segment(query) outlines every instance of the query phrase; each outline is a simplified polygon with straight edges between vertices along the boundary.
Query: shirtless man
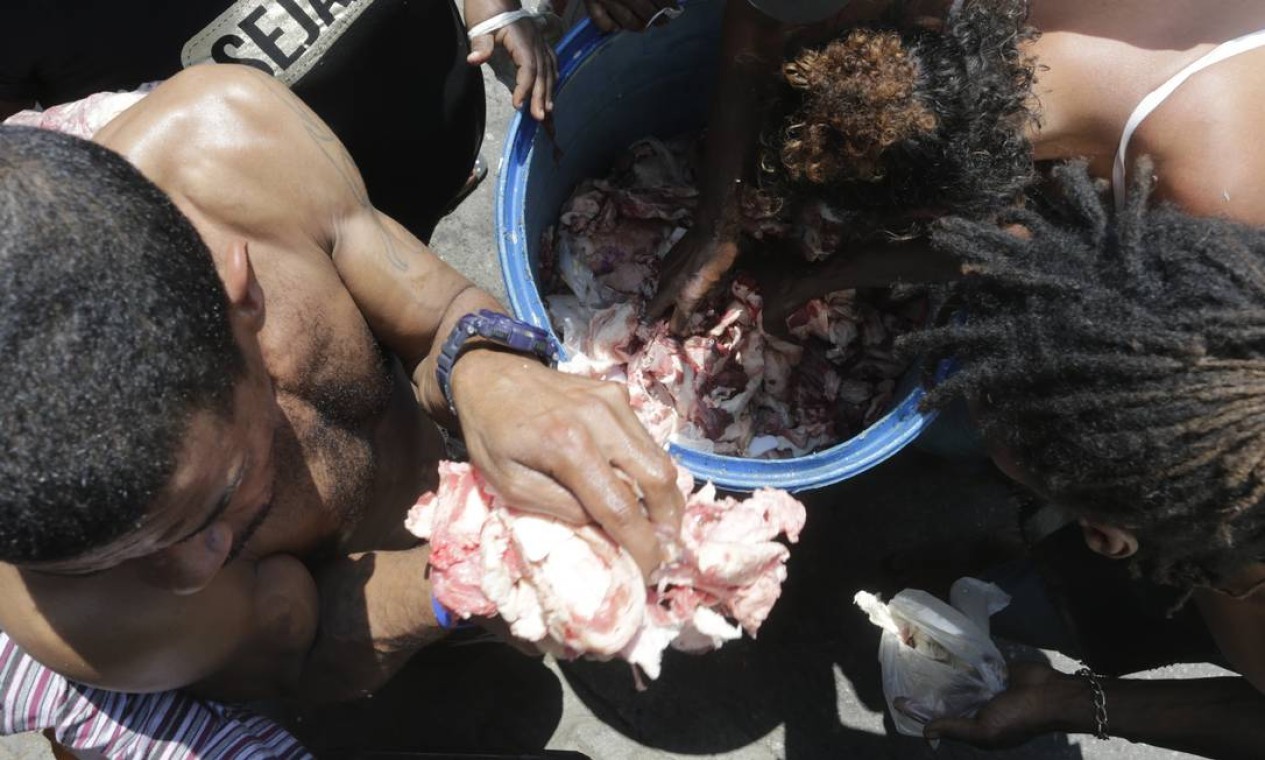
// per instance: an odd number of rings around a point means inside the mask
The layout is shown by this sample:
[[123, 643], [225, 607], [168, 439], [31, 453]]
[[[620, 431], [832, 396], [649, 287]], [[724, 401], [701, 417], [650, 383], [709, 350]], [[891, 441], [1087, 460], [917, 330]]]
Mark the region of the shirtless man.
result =
[[[1027, 12], [1027, 22], [1040, 33], [1018, 44], [1020, 53], [1032, 59], [1035, 76], [1030, 105], [1034, 118], [1013, 123], [1027, 162], [1087, 158], [1093, 175], [1109, 182], [1126, 127], [1142, 100], [1222, 43], [1265, 28], [1265, 5], [1224, 0], [1210, 4], [1171, 0], [1161, 3], [1132, 0], [1104, 3], [1087, 0], [977, 0], [964, 4], [995, 13]], [[741, 233], [737, 212], [738, 187], [753, 178], [759, 132], [766, 130], [765, 143], [778, 142], [778, 126], [765, 123], [788, 39], [815, 47], [899, 6], [906, 21], [934, 27], [945, 18], [950, 4], [942, 0], [917, 0], [899, 5], [886, 0], [851, 0], [833, 18], [812, 28], [780, 26], [745, 3], [727, 4], [724, 64], [713, 105], [698, 224], [670, 252], [657, 296], [648, 309], [651, 318], [674, 310], [674, 324], [680, 325], [737, 259]], [[1145, 154], [1152, 158], [1157, 176], [1154, 199], [1171, 201], [1192, 214], [1219, 216], [1254, 224], [1265, 223], [1265, 192], [1257, 180], [1265, 170], [1265, 151], [1256, 150], [1256, 134], [1265, 116], [1265, 103], [1249, 94], [1265, 86], [1265, 48], [1246, 45], [1240, 53], [1210, 64], [1183, 82], [1136, 126], [1121, 155], [1123, 169]], [[857, 282], [858, 275], [892, 281], [892, 257], [881, 254], [874, 274], [857, 262], [832, 278], [839, 282]], [[816, 271], [813, 278], [824, 287], [837, 287]], [[800, 303], [815, 294], [799, 292], [787, 297]], [[802, 121], [802, 113], [786, 118], [781, 127]], [[962, 208], [940, 208], [935, 212], [966, 213]], [[966, 77], [976, 76], [977, 69], [962, 69]], [[997, 153], [1003, 147], [995, 144], [982, 147]]]
[[[6, 460], [0, 504], [0, 632], [46, 666], [78, 682], [116, 691], [153, 692], [186, 687], [219, 699], [295, 693], [311, 700], [371, 693], [419, 648], [440, 637], [426, 582], [427, 552], [401, 528], [405, 511], [433, 480], [444, 447], [435, 421], [461, 432], [472, 460], [511, 502], [575, 521], [596, 519], [649, 571], [660, 560], [650, 518], [671, 522], [680, 505], [670, 460], [640, 427], [621, 388], [554, 372], [539, 359], [476, 336], [464, 344], [451, 368], [450, 399], [436, 375], [442, 347], [464, 314], [501, 307], [370, 204], [354, 163], [323, 123], [280, 83], [244, 66], [203, 66], [180, 72], [97, 134], [102, 149], [63, 135], [14, 127], [0, 128], [0, 267], [7, 283], [0, 332], [9, 361], [2, 430]], [[111, 278], [145, 279], [130, 292]], [[118, 396], [141, 401], [120, 408]]]

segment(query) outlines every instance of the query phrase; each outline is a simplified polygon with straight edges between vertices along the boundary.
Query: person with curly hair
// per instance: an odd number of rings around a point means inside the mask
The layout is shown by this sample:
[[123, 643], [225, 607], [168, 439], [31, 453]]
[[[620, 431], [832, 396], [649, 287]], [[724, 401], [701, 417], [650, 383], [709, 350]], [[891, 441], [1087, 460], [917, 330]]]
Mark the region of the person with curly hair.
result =
[[[1222, 216], [1249, 223], [1265, 223], [1265, 194], [1253, 179], [1265, 170], [1265, 153], [1255, 149], [1254, 135], [1262, 106], [1241, 92], [1265, 86], [1265, 5], [1222, 1], [1212, 5], [1131, 0], [1104, 5], [1083, 0], [918, 0], [879, 2], [852, 2], [830, 22], [784, 34], [786, 59], [728, 44], [713, 111], [698, 223], [671, 251], [648, 317], [655, 318], [675, 308], [674, 323], [680, 326], [731, 266], [743, 242], [738, 209], [744, 184], [756, 183], [789, 204], [820, 203], [858, 240], [918, 237], [927, 220], [951, 213], [983, 219], [1018, 201], [1037, 180], [1042, 161], [1087, 158], [1091, 173], [1123, 191], [1127, 164], [1145, 153], [1155, 158], [1156, 198], [1171, 200], [1190, 213]], [[869, 276], [866, 263], [890, 271], [889, 252], [855, 242], [835, 266], [845, 270], [832, 278], [819, 271], [812, 276], [823, 288]], [[903, 257], [910, 277], [946, 274], [944, 261], [925, 263], [912, 253]], [[745, 99], [732, 97], [735, 91], [754, 93]]]
[[1104, 201], [1082, 161], [1061, 166], [1052, 172], [1061, 192], [1042, 211], [1013, 207], [994, 220], [1023, 233], [1001, 230], [994, 221], [949, 217], [931, 226], [931, 242], [965, 269], [938, 325], [900, 339], [902, 350], [922, 354], [927, 368], [953, 356], [962, 369], [929, 391], [927, 403], [934, 408], [962, 398], [970, 405], [998, 466], [1042, 500], [1056, 505], [1074, 518], [1090, 551], [1125, 564], [1134, 578], [1174, 588], [1179, 607], [1191, 599], [1225, 662], [1243, 677], [1168, 681], [1133, 681], [1060, 674], [1045, 665], [1021, 664], [1012, 669], [1009, 689], [972, 716], [928, 721], [927, 738], [955, 738], [990, 747], [1016, 745], [1041, 732], [1060, 731], [1116, 736], [1214, 757], [1261, 757], [1265, 740], [1265, 558], [1265, 264], [1265, 230], [1225, 219], [1191, 216], [1166, 203], [1148, 204], [1156, 182], [1145, 160], [1132, 172], [1133, 191], [1119, 210]]

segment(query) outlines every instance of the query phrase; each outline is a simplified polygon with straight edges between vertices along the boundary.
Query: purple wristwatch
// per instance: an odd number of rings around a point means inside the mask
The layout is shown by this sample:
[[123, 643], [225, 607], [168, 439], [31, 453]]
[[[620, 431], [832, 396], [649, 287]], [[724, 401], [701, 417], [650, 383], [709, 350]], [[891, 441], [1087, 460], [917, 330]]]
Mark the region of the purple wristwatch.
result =
[[442, 393], [453, 415], [457, 415], [452, 395], [451, 378], [453, 366], [470, 338], [479, 337], [518, 352], [533, 355], [550, 367], [557, 366], [558, 352], [554, 339], [547, 331], [506, 315], [483, 309], [478, 312], [467, 314], [460, 318], [443, 345], [436, 366], [436, 376]]

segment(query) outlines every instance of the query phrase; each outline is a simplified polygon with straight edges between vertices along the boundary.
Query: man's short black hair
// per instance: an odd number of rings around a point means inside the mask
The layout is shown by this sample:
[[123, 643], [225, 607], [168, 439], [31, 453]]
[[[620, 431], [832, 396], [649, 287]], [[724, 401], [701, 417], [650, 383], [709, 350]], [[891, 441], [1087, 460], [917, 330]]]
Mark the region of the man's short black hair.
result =
[[195, 228], [164, 193], [117, 153], [87, 141], [39, 129], [0, 126], [0, 371], [0, 561], [18, 564], [65, 560], [104, 545], [134, 529], [169, 480], [193, 413], [202, 409], [231, 414], [233, 390], [246, 365], [230, 328], [227, 297], [209, 252]]
[[1265, 558], [1265, 230], [1221, 219], [1192, 217], [1165, 206], [1148, 207], [1151, 167], [1144, 161], [1130, 174], [1135, 184], [1127, 207], [1119, 213], [1107, 205], [1082, 164], [1065, 165], [1054, 172], [1062, 190], [1043, 211], [1013, 209], [999, 220], [1028, 228], [1032, 236], [1024, 240], [987, 223], [952, 218], [939, 223], [932, 242], [964, 263], [967, 275], [954, 287], [960, 299], [954, 320], [902, 340], [903, 349], [926, 354], [929, 368], [939, 359], [955, 357], [963, 368], [928, 394], [933, 406], [961, 396], [975, 402], [985, 436], [996, 445], [1006, 446], [1042, 494], [1075, 513], [1133, 530], [1140, 542], [1133, 569], [1157, 581], [1185, 588], [1215, 583], [1248, 563]]

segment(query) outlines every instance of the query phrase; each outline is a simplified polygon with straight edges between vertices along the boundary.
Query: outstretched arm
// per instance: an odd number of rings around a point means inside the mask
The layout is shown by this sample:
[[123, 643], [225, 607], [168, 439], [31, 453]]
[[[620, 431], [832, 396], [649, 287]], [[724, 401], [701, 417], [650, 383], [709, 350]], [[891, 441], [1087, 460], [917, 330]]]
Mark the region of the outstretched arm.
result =
[[919, 284], [948, 282], [961, 277], [961, 266], [950, 257], [937, 250], [923, 238], [892, 243], [869, 243], [853, 246], [837, 252], [827, 260], [812, 264], [795, 261], [792, 254], [770, 256], [754, 269], [764, 300], [764, 328], [781, 335], [786, 331], [785, 319], [808, 301], [844, 289], [892, 286], [896, 284]]
[[673, 524], [682, 505], [671, 461], [634, 416], [624, 386], [567, 375], [546, 368], [535, 359], [489, 346], [464, 353], [454, 366], [451, 385], [457, 416], [453, 419], [437, 382], [435, 369], [442, 342], [463, 315], [482, 309], [504, 311], [496, 301], [451, 269], [396, 223], [374, 211], [349, 218], [342, 226], [334, 262], [374, 333], [401, 356], [414, 379], [423, 405], [433, 418], [460, 427], [474, 463], [507, 500], [525, 509], [541, 511], [574, 523], [595, 521], [631, 552], [647, 573], [660, 562], [658, 540], [640, 502], [655, 522]]
[[[543, 512], [573, 523], [596, 521], [649, 572], [662, 561], [653, 522], [675, 524], [682, 504], [671, 460], [634, 416], [624, 386], [555, 372], [537, 360], [483, 343], [463, 353], [455, 364], [451, 379], [455, 418], [440, 389], [435, 370], [443, 342], [464, 315], [483, 309], [505, 311], [495, 299], [466, 280], [397, 223], [368, 206], [353, 209], [340, 220], [332, 260], [373, 333], [402, 359], [415, 382], [422, 405], [433, 418], [461, 430], [473, 461], [502, 496], [523, 509]], [[341, 146], [313, 142], [324, 150], [341, 150]]]
[[776, 97], [779, 72], [791, 34], [808, 42], [849, 24], [877, 18], [889, 10], [890, 0], [852, 0], [835, 17], [806, 27], [787, 27], [755, 9], [747, 0], [728, 0], [723, 23], [720, 71], [709, 117], [699, 207], [693, 228], [668, 252], [656, 293], [647, 308], [647, 318], [656, 319], [673, 310], [672, 330], [682, 331], [689, 317], [735, 263], [740, 236], [739, 193], [754, 164], [761, 131], [766, 128], [770, 107]]
[[693, 228], [667, 253], [657, 292], [647, 308], [647, 317], [654, 320], [675, 308], [672, 325], [679, 332], [700, 303], [734, 263], [738, 253], [739, 229], [738, 192], [755, 152], [785, 40], [785, 27], [751, 7], [745, 0], [730, 0], [726, 6], [722, 34], [721, 68], [711, 108], [700, 191], [700, 203]]
[[[1111, 736], [1214, 758], [1233, 760], [1262, 757], [1265, 752], [1265, 697], [1243, 678], [1226, 677], [1184, 680], [1158, 680], [1102, 679], [1108, 718], [1107, 731]], [[1019, 663], [1012, 665], [1010, 688], [981, 709], [975, 717], [930, 721], [923, 734], [928, 738], [954, 739], [991, 749], [1017, 746], [1042, 733], [1055, 732], [1094, 734], [1097, 730], [1093, 693], [1088, 678], [1060, 673], [1043, 664]]]

